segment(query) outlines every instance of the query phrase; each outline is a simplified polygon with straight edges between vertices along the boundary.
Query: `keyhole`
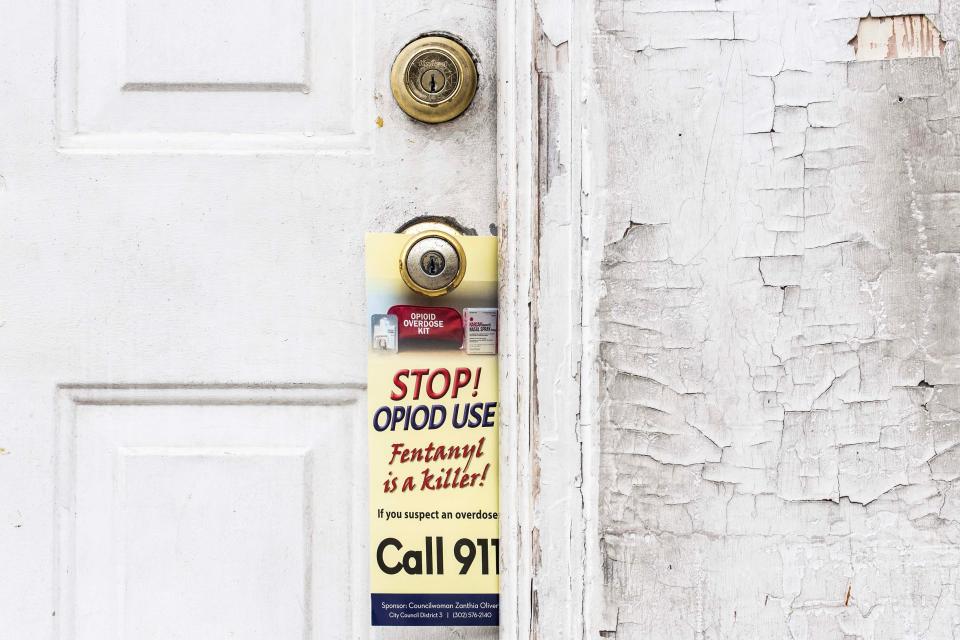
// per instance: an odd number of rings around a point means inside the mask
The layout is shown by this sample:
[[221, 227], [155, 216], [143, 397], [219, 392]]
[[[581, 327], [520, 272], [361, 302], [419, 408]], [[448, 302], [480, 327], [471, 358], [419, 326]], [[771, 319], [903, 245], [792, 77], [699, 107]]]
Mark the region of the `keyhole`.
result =
[[423, 91], [430, 94], [436, 94], [442, 91], [446, 81], [445, 77], [438, 69], [428, 69], [420, 76], [420, 84]]
[[441, 254], [435, 251], [428, 251], [421, 257], [421, 267], [425, 274], [432, 276], [438, 276], [443, 272], [445, 265], [445, 259]]

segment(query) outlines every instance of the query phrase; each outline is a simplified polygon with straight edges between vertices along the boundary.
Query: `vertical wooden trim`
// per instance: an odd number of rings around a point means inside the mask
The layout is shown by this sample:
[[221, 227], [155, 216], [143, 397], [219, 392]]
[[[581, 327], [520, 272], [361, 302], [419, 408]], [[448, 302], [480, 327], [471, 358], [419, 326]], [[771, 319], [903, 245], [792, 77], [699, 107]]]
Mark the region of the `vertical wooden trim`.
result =
[[500, 277], [501, 359], [500, 363], [501, 530], [502, 545], [501, 606], [501, 638], [515, 640], [530, 637], [535, 616], [532, 594], [532, 504], [535, 487], [531, 453], [531, 395], [533, 388], [531, 326], [532, 320], [531, 296], [536, 252], [533, 218], [535, 212], [536, 138], [535, 86], [533, 68], [533, 4], [528, 0], [501, 0], [497, 3], [498, 161], [498, 225], [500, 237]]
[[502, 536], [505, 540], [501, 638], [596, 638], [601, 578], [597, 524], [598, 469], [594, 431], [599, 399], [595, 331], [603, 234], [589, 203], [589, 118], [592, 0], [508, 0], [498, 3], [498, 57], [499, 219], [501, 238], [501, 292], [503, 355], [501, 376], [503, 476], [501, 486]]
[[594, 77], [593, 39], [597, 0], [568, 0], [571, 6], [571, 133], [570, 140], [574, 178], [571, 192], [571, 206], [580, 222], [577, 262], [579, 279], [576, 284], [580, 304], [576, 321], [580, 340], [580, 351], [577, 371], [578, 397], [577, 432], [581, 455], [581, 510], [582, 526], [577, 537], [581, 547], [579, 578], [581, 586], [579, 615], [575, 621], [584, 640], [599, 638], [603, 587], [603, 577], [599, 522], [599, 416], [602, 409], [599, 364], [599, 309], [603, 286], [601, 268], [605, 242], [605, 219], [591, 195], [594, 185], [592, 178], [598, 166], [591, 152], [593, 141], [605, 139], [598, 136], [603, 120], [594, 112], [596, 84]]

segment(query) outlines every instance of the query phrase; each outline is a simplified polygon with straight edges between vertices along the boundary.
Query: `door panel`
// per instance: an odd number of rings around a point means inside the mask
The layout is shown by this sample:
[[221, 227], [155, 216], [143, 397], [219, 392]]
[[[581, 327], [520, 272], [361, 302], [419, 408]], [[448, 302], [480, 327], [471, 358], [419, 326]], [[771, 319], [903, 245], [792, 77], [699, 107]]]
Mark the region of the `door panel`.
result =
[[286, 150], [299, 149], [364, 148], [370, 144], [369, 105], [374, 83], [369, 67], [371, 15], [369, 2], [313, 2], [302, 0], [243, 0], [238, 2], [171, 0], [161, 3], [144, 0], [65, 0], [60, 6], [61, 36], [58, 72], [61, 143], [66, 148], [104, 150], [120, 148], [143, 150], [196, 148]]
[[[0, 326], [0, 554], [6, 579], [0, 582], [0, 637], [21, 638], [368, 638], [365, 543], [366, 479], [363, 420], [353, 409], [364, 404], [366, 322], [363, 307], [362, 233], [395, 229], [415, 215], [448, 215], [486, 235], [496, 217], [494, 3], [223, 0], [148, 2], [141, 0], [66, 0], [18, 4], [0, 26]], [[389, 92], [389, 70], [394, 56], [409, 40], [434, 29], [460, 37], [478, 57], [479, 90], [471, 110], [453, 122], [435, 126], [417, 124], [398, 111]], [[439, 629], [415, 637], [450, 637]]]
[[351, 474], [352, 458], [363, 445], [361, 390], [317, 387], [277, 388], [81, 388], [61, 389], [60, 452], [57, 494], [61, 585], [57, 605], [61, 637], [83, 640], [113, 637], [142, 639], [201, 638], [313, 638], [322, 628], [324, 637], [353, 637], [364, 627], [362, 617], [351, 614], [354, 603], [366, 603], [363, 564], [352, 546], [363, 527], [362, 486]]

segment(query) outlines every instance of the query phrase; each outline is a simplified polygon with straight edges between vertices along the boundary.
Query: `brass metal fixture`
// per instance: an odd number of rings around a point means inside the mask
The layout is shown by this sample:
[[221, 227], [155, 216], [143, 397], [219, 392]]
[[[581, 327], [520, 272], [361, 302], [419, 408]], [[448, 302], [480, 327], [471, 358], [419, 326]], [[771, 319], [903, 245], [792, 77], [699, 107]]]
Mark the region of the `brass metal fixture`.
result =
[[431, 297], [441, 296], [454, 290], [461, 283], [466, 271], [466, 257], [462, 246], [455, 236], [440, 230], [428, 230], [415, 234], [402, 250], [399, 261], [400, 275], [406, 285], [415, 292]]
[[478, 74], [472, 56], [461, 44], [450, 38], [442, 36], [425, 36], [411, 42], [401, 50], [394, 62], [391, 73], [391, 90], [400, 108], [411, 117], [424, 123], [439, 123], [448, 121], [462, 114], [469, 107], [477, 90]]

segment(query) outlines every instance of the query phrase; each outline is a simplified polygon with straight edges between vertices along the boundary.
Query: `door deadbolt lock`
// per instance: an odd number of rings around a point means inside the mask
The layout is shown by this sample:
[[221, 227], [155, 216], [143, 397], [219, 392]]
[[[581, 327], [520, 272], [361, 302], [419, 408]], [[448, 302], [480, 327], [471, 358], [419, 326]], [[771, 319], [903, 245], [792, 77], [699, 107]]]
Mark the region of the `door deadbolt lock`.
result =
[[407, 286], [416, 292], [426, 296], [434, 297], [446, 294], [454, 290], [463, 279], [466, 269], [466, 259], [463, 248], [453, 235], [440, 230], [429, 230], [414, 235], [402, 250], [399, 263], [401, 277]]
[[414, 119], [428, 123], [439, 123], [448, 121], [460, 115], [468, 108], [476, 93], [478, 78], [477, 70], [471, 55], [461, 44], [451, 38], [440, 36], [426, 36], [413, 41], [401, 50], [394, 63], [391, 73], [391, 89], [400, 108]]

